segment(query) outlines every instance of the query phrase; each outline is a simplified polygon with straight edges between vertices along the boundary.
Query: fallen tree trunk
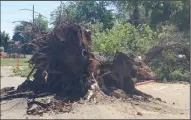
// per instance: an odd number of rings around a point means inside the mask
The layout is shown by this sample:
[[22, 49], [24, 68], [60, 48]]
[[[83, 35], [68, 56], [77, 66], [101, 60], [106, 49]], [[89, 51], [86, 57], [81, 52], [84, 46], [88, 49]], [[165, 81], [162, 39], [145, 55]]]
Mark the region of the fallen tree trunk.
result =
[[[111, 96], [115, 96], [114, 90], [119, 89], [123, 90], [126, 94], [135, 95], [140, 95], [146, 98], [152, 98], [152, 96], [146, 94], [140, 91], [135, 88], [135, 83], [133, 79], [137, 77], [137, 65], [136, 61], [127, 55], [121, 52], [117, 52], [113, 60], [114, 61], [100, 59], [103, 57], [97, 57], [92, 53], [89, 52], [89, 47], [91, 44], [91, 40], [90, 31], [85, 29], [78, 25], [74, 24], [63, 24], [57, 25], [54, 31], [42, 37], [33, 40], [30, 44], [34, 46], [37, 50], [37, 51], [32, 57], [29, 62], [33, 67], [32, 72], [28, 75], [27, 80], [20, 85], [16, 91], [21, 92], [31, 91], [36, 95], [44, 93], [49, 93], [56, 94], [56, 98], [64, 98], [65, 100], [72, 101], [81, 100], [79, 99], [84, 98], [90, 100], [94, 97], [100, 97], [95, 93], [100, 93], [101, 96], [109, 95]], [[34, 79], [33, 81], [28, 80], [30, 76], [35, 70]], [[9, 99], [12, 95], [1, 97], [2, 100]], [[15, 98], [16, 94], [13, 94], [12, 97]], [[23, 95], [18, 94], [19, 97], [27, 95]]]

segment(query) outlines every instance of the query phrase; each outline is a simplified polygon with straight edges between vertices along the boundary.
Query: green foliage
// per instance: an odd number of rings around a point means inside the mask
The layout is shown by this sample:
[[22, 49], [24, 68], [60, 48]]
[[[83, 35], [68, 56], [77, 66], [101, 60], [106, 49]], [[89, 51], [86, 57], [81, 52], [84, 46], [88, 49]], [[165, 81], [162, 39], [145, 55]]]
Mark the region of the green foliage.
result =
[[[33, 39], [33, 37], [31, 33], [32, 29], [32, 27], [33, 26], [29, 25], [23, 23], [19, 23], [21, 24], [17, 24], [14, 29], [14, 35], [12, 37], [13, 40], [16, 41], [20, 41], [21, 44], [23, 44]], [[42, 32], [48, 32], [51, 30], [48, 27], [48, 21], [41, 16], [43, 15], [38, 15], [34, 20], [34, 22], [38, 27], [41, 33]], [[21, 52], [24, 53], [30, 53], [32, 52], [32, 48], [28, 47], [23, 47], [22, 49], [21, 47]], [[28, 32], [30, 33], [27, 33]]]
[[190, 5], [190, 1], [189, 0], [185, 0], [183, 1], [177, 1], [172, 3], [172, 8], [173, 6], [172, 10], [173, 8], [172, 14], [170, 19], [174, 25], [175, 25], [182, 31], [189, 30], [190, 28], [190, 7], [189, 7]]
[[158, 76], [162, 82], [163, 81], [165, 80], [168, 81], [177, 81], [175, 80], [181, 81], [179, 80], [188, 81], [183, 79], [187, 79], [190, 75], [189, 68], [189, 64], [187, 60], [183, 58], [178, 58], [176, 57], [176, 53], [172, 50], [166, 50], [165, 52], [164, 50], [161, 56], [156, 58], [152, 61], [151, 61], [149, 65], [152, 69]]
[[174, 80], [182, 80], [183, 75], [184, 76], [187, 76], [188, 73], [185, 73], [183, 69], [182, 68], [178, 68], [180, 69], [174, 70], [174, 71], [170, 73], [170, 75], [173, 81]]
[[142, 24], [149, 24], [153, 27], [155, 28], [157, 25], [158, 24], [162, 23], [169, 22], [178, 27], [179, 30], [189, 30], [189, 7], [190, 1], [188, 0], [168, 1], [145, 1], [133, 0], [130, 0], [126, 1], [112, 1], [111, 3], [115, 5], [117, 9], [119, 17], [120, 20], [124, 21], [128, 21], [132, 23], [133, 25]]
[[[164, 68], [155, 69], [154, 71], [160, 79], [160, 81], [188, 81], [188, 80], [184, 78], [189, 78], [190, 74], [189, 72], [184, 71], [183, 67], [178, 68], [176, 67], [176, 69], [171, 71], [169, 71], [169, 68], [172, 68], [172, 66], [167, 66]], [[175, 66], [173, 66], [174, 67], [175, 69]]]
[[[1, 66], [16, 66], [16, 65], [18, 61], [18, 59], [16, 58], [1, 58]], [[19, 62], [20, 66], [28, 66], [28, 62], [31, 57], [31, 55], [26, 55], [26, 58], [20, 58]]]
[[39, 28], [41, 32], [48, 32], [48, 21], [41, 16], [43, 15], [39, 15], [35, 18], [34, 22]]
[[[21, 24], [17, 24], [14, 29], [14, 31], [13, 40], [20, 41], [22, 43], [28, 42], [29, 41], [33, 39], [32, 35], [28, 33], [25, 32], [30, 32], [32, 30], [32, 26], [25, 24], [19, 23]], [[38, 15], [34, 20], [34, 22], [39, 28], [41, 32], [48, 32], [48, 21], [44, 19], [41, 15]]]
[[[116, 24], [112, 29], [108, 29], [104, 31], [102, 31], [101, 26], [101, 24], [92, 25], [91, 28], [92, 32], [93, 32], [92, 36], [93, 44], [93, 50], [97, 52], [100, 52], [107, 56], [114, 55], [117, 50], [120, 51], [126, 52], [127, 51], [132, 51], [136, 54], [139, 55], [143, 55], [148, 52], [149, 49], [156, 45], [161, 45], [174, 42], [180, 42], [185, 45], [185, 38], [181, 38], [184, 40], [179, 40], [178, 37], [172, 35], [175, 34], [180, 34], [176, 32], [175, 26], [171, 25], [160, 25], [160, 24], [154, 29], [145, 24], [141, 25], [139, 25], [136, 27], [132, 25], [129, 23], [124, 23], [126, 24], [120, 23], [122, 24]], [[188, 74], [189, 68], [189, 64], [187, 60], [183, 58], [177, 58], [178, 53], [172, 50], [167, 50], [162, 52], [162, 55], [158, 54], [160, 55], [154, 59], [148, 64], [161, 80], [164, 81], [180, 80], [185, 78]]]
[[167, 27], [163, 26], [155, 31], [150, 28], [149, 25], [143, 24], [144, 25], [139, 25], [136, 27], [130, 24], [131, 23], [128, 23], [124, 24], [119, 24], [115, 25], [111, 30], [107, 29], [107, 30], [103, 32], [99, 32], [100, 26], [101, 25], [97, 25], [93, 27], [92, 28], [95, 33], [96, 30], [96, 33], [92, 35], [93, 43], [93, 47], [94, 51], [102, 52], [106, 55], [114, 55], [115, 51], [117, 50], [122, 51], [126, 51], [130, 50], [136, 52], [134, 53], [140, 54], [140, 55], [145, 53], [154, 45], [158, 44], [162, 38], [166, 38], [168, 36], [168, 32], [166, 32], [166, 28]]
[[98, 23], [98, 22], [103, 24], [103, 29], [111, 29], [114, 24], [114, 19], [113, 14], [111, 10], [107, 10], [106, 8], [107, 4], [108, 6], [107, 1], [78, 1], [76, 2], [68, 2], [68, 4], [63, 4], [57, 7], [51, 14], [51, 18], [52, 22], [54, 25], [59, 22], [62, 21], [72, 21], [83, 24], [89, 23], [93, 24]]
[[8, 46], [8, 42], [10, 39], [9, 34], [4, 31], [2, 32], [1, 30], [0, 34], [1, 38], [0, 43], [2, 44], [0, 46], [3, 46], [5, 51], [7, 50]]
[[19, 42], [24, 43], [32, 39], [32, 35], [26, 33], [22, 33], [21, 31], [25, 32], [26, 31], [29, 29], [33, 29], [28, 27], [31, 27], [23, 24], [17, 24], [14, 29], [14, 31], [13, 40], [17, 41], [21, 41]]
[[[31, 70], [30, 68], [25, 66], [25, 67], [20, 68], [22, 67], [17, 68], [19, 67], [12, 67], [12, 69], [11, 69], [13, 73], [11, 76], [16, 76], [27, 77]], [[31, 76], [32, 76], [32, 75], [31, 74]]]

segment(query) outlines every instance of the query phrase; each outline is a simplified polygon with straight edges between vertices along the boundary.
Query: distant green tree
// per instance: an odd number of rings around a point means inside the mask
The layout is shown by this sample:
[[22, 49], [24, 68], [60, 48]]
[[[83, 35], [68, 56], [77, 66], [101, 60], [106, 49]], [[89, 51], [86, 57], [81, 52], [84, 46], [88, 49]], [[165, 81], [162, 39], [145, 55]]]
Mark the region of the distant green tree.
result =
[[[28, 24], [21, 23], [17, 25], [16, 25], [14, 29], [14, 31], [13, 40], [17, 41], [21, 41], [19, 42], [24, 43], [33, 39], [33, 37], [31, 33], [32, 29], [32, 26]], [[34, 22], [38, 27], [41, 33], [42, 32], [48, 32], [48, 21], [43, 18], [42, 15], [38, 15], [35, 19]]]
[[3, 32], [1, 31], [0, 33], [1, 39], [0, 43], [2, 44], [0, 46], [3, 46], [5, 51], [8, 49], [8, 40], [10, 40], [9, 34], [4, 31]]
[[163, 24], [168, 23], [175, 25], [180, 30], [188, 31], [189, 29], [189, 17], [190, 5], [189, 7], [190, 1], [188, 0], [168, 1], [147, 1], [133, 0], [129, 0], [127, 1], [112, 1], [111, 3], [116, 6], [118, 12], [117, 12], [119, 16], [118, 18], [122, 21], [126, 22], [130, 22], [132, 24], [136, 26], [139, 24], [148, 24], [153, 27], [155, 28], [158, 24], [162, 23]]
[[73, 21], [79, 23], [91, 23], [93, 24], [98, 23], [98, 22], [103, 24], [103, 29], [110, 29], [113, 27], [114, 23], [114, 19], [113, 14], [111, 10], [106, 9], [106, 6], [108, 6], [108, 2], [106, 1], [78, 1], [76, 2], [68, 2], [68, 4], [63, 4], [57, 7], [51, 14], [51, 19], [53, 24], [55, 24], [60, 21]]
[[41, 32], [48, 32], [48, 21], [41, 16], [43, 15], [37, 15], [39, 16], [34, 19], [34, 23], [38, 26]]
[[[20, 22], [22, 23], [16, 25], [14, 29], [14, 33], [12, 37], [13, 40], [16, 41], [20, 41], [21, 44], [23, 44], [33, 39], [34, 37], [32, 33], [32, 26], [29, 24], [24, 23]], [[39, 15], [35, 18], [34, 23], [39, 27], [37, 28], [41, 31], [40, 32], [46, 33], [50, 31], [48, 27], [48, 21], [41, 16], [43, 15]], [[25, 50], [21, 50], [22, 52], [27, 51], [25, 52], [30, 53], [32, 52], [32, 48], [24, 47], [22, 48]]]

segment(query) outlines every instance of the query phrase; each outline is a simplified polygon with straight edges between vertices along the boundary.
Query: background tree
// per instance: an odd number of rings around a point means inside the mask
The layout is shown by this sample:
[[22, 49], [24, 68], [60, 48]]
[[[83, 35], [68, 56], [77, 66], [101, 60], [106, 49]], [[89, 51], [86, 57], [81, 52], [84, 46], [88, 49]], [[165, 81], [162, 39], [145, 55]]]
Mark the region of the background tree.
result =
[[[27, 24], [23, 22], [22, 22], [18, 24], [17, 24], [14, 29], [14, 31], [13, 40], [20, 41], [22, 43], [24, 43], [28, 41], [32, 40], [33, 36], [31, 35], [32, 27], [30, 24]], [[41, 33], [42, 32], [48, 32], [48, 21], [44, 19], [41, 15], [38, 15], [34, 20], [34, 22], [38, 27]]]
[[136, 26], [139, 24], [148, 24], [153, 27], [156, 27], [157, 25], [158, 24], [168, 22], [168, 24], [171, 23], [175, 25], [181, 30], [189, 30], [189, 8], [190, 10], [189, 4], [189, 0], [186, 0], [182, 1], [183, 0], [177, 1], [146, 1], [134, 0], [131, 0], [127, 1], [112, 1], [111, 3], [116, 6], [118, 13], [119, 16], [122, 21], [130, 22], [132, 24]]
[[4, 31], [3, 32], [1, 31], [0, 33], [1, 39], [0, 43], [2, 44], [0, 46], [3, 46], [5, 51], [7, 51], [8, 47], [8, 42], [10, 39], [9, 34]]
[[[22, 23], [17, 24], [14, 29], [14, 33], [12, 37], [13, 40], [16, 41], [20, 41], [21, 44], [23, 44], [33, 39], [34, 37], [34, 36], [31, 31], [32, 31], [32, 27], [31, 24], [28, 24], [24, 22], [20, 22]], [[38, 15], [34, 20], [34, 22], [38, 27], [41, 33], [48, 33], [46, 32], [50, 31], [48, 27], [48, 21], [41, 16], [43, 15]], [[32, 53], [32, 48], [30, 47], [22, 47], [24, 48], [20, 51], [28, 53]]]
[[43, 16], [39, 14], [34, 20], [34, 22], [39, 28], [41, 32], [48, 32], [48, 20], [46, 20]]
[[103, 25], [103, 29], [110, 29], [113, 27], [114, 23], [114, 19], [113, 15], [112, 10], [109, 10], [105, 8], [108, 6], [108, 2], [104, 1], [85, 1], [87, 2], [82, 1], [78, 1], [76, 2], [68, 2], [68, 4], [62, 4], [56, 9], [51, 13], [51, 19], [53, 24], [57, 24], [55, 23], [59, 21], [59, 20], [68, 21], [74, 21], [78, 23], [89, 23], [93, 24], [98, 23], [102, 23]]

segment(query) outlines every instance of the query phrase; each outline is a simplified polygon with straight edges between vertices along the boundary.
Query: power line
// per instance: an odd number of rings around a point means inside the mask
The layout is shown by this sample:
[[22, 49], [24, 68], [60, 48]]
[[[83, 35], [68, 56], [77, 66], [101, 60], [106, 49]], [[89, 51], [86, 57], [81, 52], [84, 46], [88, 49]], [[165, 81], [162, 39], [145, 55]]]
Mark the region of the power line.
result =
[[[0, 6], [3, 7], [26, 7], [27, 6], [27, 7], [32, 5], [2, 5]], [[41, 7], [45, 5], [43, 5], [38, 5], [38, 7]], [[36, 5], [35, 4], [35, 6], [36, 6]]]
[[34, 4], [33, 6], [33, 10], [27, 9], [20, 9], [20, 11], [23, 10], [33, 11], [33, 19], [34, 17], [34, 13], [36, 13], [40, 15], [46, 19], [49, 19], [41, 14], [41, 13], [34, 11]]
[[[4, 7], [8, 6], [9, 8], [9, 6], [11, 7], [15, 7], [26, 6], [24, 7], [29, 6], [34, 5], [32, 4], [25, 4], [27, 3], [19, 4], [2, 4], [1, 2], [1, 6]], [[53, 3], [51, 3], [45, 4], [47, 3], [43, 4], [37, 3], [39, 4], [36, 3], [35, 5], [34, 3], [35, 7], [42, 7], [47, 6], [45, 7], [49, 6], [52, 7], [50, 6], [55, 5], [59, 6], [59, 4], [55, 3], [57, 4]]]
[[[4, 15], [21, 15], [18, 13], [13, 13], [1, 12], [1, 16]], [[22, 13], [22, 15], [28, 15], [28, 13]]]
[[27, 6], [25, 5], [1, 5], [2, 7], [7, 6], [17, 6], [15, 7], [22, 6]]
[[[2, 5], [0, 6], [3, 7], [26, 7], [27, 6], [27, 7], [32, 5]], [[36, 6], [35, 4], [35, 7], [53, 7], [50, 5], [40, 5]], [[59, 6], [59, 5], [58, 4], [58, 6]]]
[[[1, 6], [29, 6], [34, 5], [32, 4], [23, 3], [15, 4], [7, 4], [1, 3]], [[37, 7], [41, 6], [45, 6], [46, 3], [45, 1], [45, 4], [42, 4], [38, 3], [34, 4], [36, 6], [34, 7], [38, 6]], [[52, 3], [48, 3], [48, 5], [52, 5]], [[54, 4], [54, 3], [53, 2], [53, 4]], [[58, 5], [59, 5], [59, 4], [58, 3]]]

